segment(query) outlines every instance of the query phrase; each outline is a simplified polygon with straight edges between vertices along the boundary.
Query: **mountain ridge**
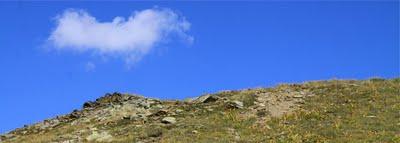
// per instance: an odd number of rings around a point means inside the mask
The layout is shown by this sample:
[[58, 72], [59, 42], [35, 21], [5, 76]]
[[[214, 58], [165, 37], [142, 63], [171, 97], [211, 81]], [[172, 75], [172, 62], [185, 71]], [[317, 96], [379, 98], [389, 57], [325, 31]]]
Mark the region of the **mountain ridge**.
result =
[[[224, 91], [213, 94], [206, 94], [195, 98], [184, 100], [161, 100], [137, 95], [118, 93], [109, 93], [95, 100], [83, 103], [82, 109], [63, 115], [19, 128], [0, 136], [0, 142], [60, 142], [64, 143], [79, 142], [202, 142], [265, 142], [288, 141], [292, 142], [323, 141], [352, 141], [359, 139], [366, 141], [400, 141], [400, 130], [394, 127], [400, 127], [400, 116], [395, 112], [400, 110], [400, 105], [394, 104], [400, 100], [400, 78], [388, 79], [373, 78], [368, 80], [336, 80], [307, 82], [300, 84], [282, 84], [272, 88], [262, 88], [239, 90]], [[379, 135], [363, 138], [359, 134], [370, 133], [375, 132]], [[383, 121], [391, 122], [391, 126], [386, 126]], [[321, 132], [313, 130], [320, 128]], [[356, 126], [348, 122], [355, 122]]]

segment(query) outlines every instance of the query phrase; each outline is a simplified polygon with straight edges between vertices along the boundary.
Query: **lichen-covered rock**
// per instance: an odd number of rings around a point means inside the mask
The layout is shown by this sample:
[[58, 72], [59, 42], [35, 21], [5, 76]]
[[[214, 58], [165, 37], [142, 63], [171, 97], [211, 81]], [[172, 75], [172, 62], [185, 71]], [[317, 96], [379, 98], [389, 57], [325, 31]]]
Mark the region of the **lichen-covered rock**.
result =
[[167, 124], [172, 124], [176, 123], [176, 119], [173, 117], [166, 117], [162, 119], [161, 122]]
[[232, 101], [228, 102], [228, 108], [232, 108], [241, 109], [244, 107], [243, 102], [235, 100], [236, 101]]
[[206, 94], [208, 95], [205, 95], [201, 96], [194, 100], [192, 101], [195, 103], [208, 103], [217, 101], [219, 98], [218, 96], [214, 95]]

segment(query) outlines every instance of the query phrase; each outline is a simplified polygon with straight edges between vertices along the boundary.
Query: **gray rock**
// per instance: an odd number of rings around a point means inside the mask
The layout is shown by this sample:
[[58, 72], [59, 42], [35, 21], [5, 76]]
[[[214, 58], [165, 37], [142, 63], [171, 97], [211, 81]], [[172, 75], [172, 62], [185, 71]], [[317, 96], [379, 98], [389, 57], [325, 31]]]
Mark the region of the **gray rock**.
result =
[[176, 113], [180, 113], [184, 111], [180, 109], [176, 109], [175, 111]]
[[83, 105], [84, 110], [86, 108], [92, 108], [97, 106], [97, 103], [96, 102], [88, 101], [89, 102], [85, 102]]
[[231, 101], [228, 103], [228, 107], [233, 108], [241, 109], [245, 106], [243, 106], [243, 102], [235, 100], [236, 101]]
[[199, 97], [192, 102], [196, 103], [208, 103], [217, 101], [219, 98], [218, 96], [207, 94], [208, 95], [204, 95]]
[[156, 112], [150, 115], [153, 116], [165, 116], [169, 114], [169, 112], [170, 111], [166, 110], [160, 109], [162, 110], [159, 110]]
[[166, 117], [162, 119], [161, 122], [167, 124], [172, 124], [176, 123], [176, 119], [173, 117]]
[[162, 109], [164, 107], [162, 105], [158, 104], [154, 106], [154, 107], [158, 109]]
[[123, 119], [128, 120], [134, 120], [134, 121], [139, 119], [140, 118], [139, 115], [135, 114], [131, 114], [133, 115], [127, 115], [123, 116]]
[[140, 106], [145, 108], [146, 109], [150, 108], [150, 104], [148, 102], [144, 101], [142, 102], [140, 102], [139, 105]]
[[210, 96], [202, 102], [205, 103], [215, 102], [220, 99], [218, 98], [220, 97], [213, 95]]
[[73, 111], [70, 115], [69, 113], [69, 117], [73, 119], [78, 118], [80, 118], [82, 114], [79, 110], [73, 110]]

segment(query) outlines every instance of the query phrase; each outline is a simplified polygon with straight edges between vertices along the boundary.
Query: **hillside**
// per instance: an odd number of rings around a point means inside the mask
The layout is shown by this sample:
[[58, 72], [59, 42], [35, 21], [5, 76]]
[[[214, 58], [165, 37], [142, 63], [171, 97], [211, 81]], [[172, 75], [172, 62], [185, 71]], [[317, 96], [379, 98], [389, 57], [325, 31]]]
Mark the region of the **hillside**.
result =
[[0, 141], [5, 143], [12, 142], [18, 143], [54, 142], [66, 143], [81, 142], [138, 142], [142, 143], [153, 142], [202, 142], [206, 143], [213, 142], [400, 142], [400, 78], [392, 79], [381, 79], [376, 78], [367, 80], [336, 80], [307, 82], [300, 84], [284, 84], [271, 88], [262, 88], [231, 91], [223, 91], [218, 93], [203, 95], [197, 98], [184, 100], [161, 100], [134, 95], [117, 93], [108, 94], [96, 100], [84, 103], [82, 109], [31, 125], [16, 129], [0, 137]]

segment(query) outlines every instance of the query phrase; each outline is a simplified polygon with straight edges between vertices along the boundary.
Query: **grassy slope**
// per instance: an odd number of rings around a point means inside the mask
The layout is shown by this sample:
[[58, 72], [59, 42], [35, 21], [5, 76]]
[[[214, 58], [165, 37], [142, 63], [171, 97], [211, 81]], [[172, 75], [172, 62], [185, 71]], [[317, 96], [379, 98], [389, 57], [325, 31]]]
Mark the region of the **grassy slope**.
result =
[[[161, 125], [157, 124], [157, 120], [150, 120], [146, 123], [140, 123], [127, 120], [120, 120], [108, 126], [97, 125], [98, 128], [108, 130], [115, 138], [114, 142], [129, 142], [141, 140], [153, 140], [161, 142], [400, 142], [400, 78], [388, 80], [374, 79], [363, 81], [339, 81], [335, 80], [316, 82], [311, 82], [299, 85], [282, 85], [275, 88], [247, 90], [242, 92], [218, 93], [219, 96], [225, 96], [231, 98], [240, 99], [249, 107], [252, 103], [253, 99], [252, 95], [257, 92], [278, 90], [288, 88], [295, 90], [300, 90], [307, 89], [317, 95], [307, 98], [298, 111], [279, 118], [271, 118], [260, 123], [258, 118], [265, 115], [261, 114], [257, 116], [247, 116], [250, 111], [248, 108], [236, 110], [227, 109], [221, 104], [214, 104], [206, 105], [171, 103], [169, 104], [179, 104], [175, 107], [185, 111], [176, 116], [178, 123], [173, 125]], [[32, 140], [32, 136], [28, 136], [18, 141], [27, 142], [36, 142], [47, 141], [48, 137], [57, 136], [57, 134], [67, 134], [76, 130], [82, 129], [85, 127], [78, 127], [64, 126], [55, 130], [39, 135], [34, 135], [36, 139]], [[214, 109], [212, 111], [206, 108]]]
[[[301, 110], [293, 114], [287, 115], [281, 118], [276, 118], [265, 122], [265, 126], [260, 125], [254, 126], [255, 118], [238, 118], [237, 111], [233, 111], [229, 112], [225, 115], [218, 114], [204, 115], [194, 119], [187, 119], [188, 124], [196, 122], [201, 122], [206, 127], [199, 130], [200, 134], [190, 135], [184, 134], [191, 129], [183, 128], [177, 128], [167, 131], [167, 135], [163, 137], [166, 142], [175, 142], [180, 141], [185, 142], [195, 140], [201, 142], [230, 142], [234, 141], [241, 142], [342, 142], [400, 142], [400, 79], [390, 80], [385, 81], [378, 79], [372, 79], [370, 81], [352, 85], [352, 81], [346, 82], [340, 81], [318, 82], [314, 82], [303, 85], [318, 95], [307, 99]], [[237, 140], [228, 132], [223, 129], [228, 127], [236, 129], [241, 138]]]
[[[365, 82], [360, 85], [342, 84], [338, 81], [333, 81], [323, 85], [318, 85], [318, 83], [310, 83], [315, 85], [311, 86], [313, 91], [319, 95], [307, 100], [301, 111], [291, 115], [286, 116], [281, 119], [275, 119], [268, 123], [273, 128], [272, 132], [283, 132], [286, 134], [279, 136], [274, 136], [273, 139], [281, 141], [313, 141], [322, 142], [326, 141], [337, 142], [400, 142], [400, 79], [385, 81], [378, 79], [373, 79], [368, 82]], [[287, 124], [282, 124], [286, 122]]]
[[[280, 118], [276, 118], [266, 121], [263, 125], [255, 124], [256, 117], [246, 117], [240, 116], [240, 110], [225, 110], [221, 108], [212, 112], [201, 113], [193, 117], [189, 116], [182, 117], [181, 122], [186, 126], [179, 126], [160, 128], [147, 128], [143, 135], [155, 132], [163, 132], [160, 137], [162, 142], [265, 142], [366, 142], [400, 142], [400, 79], [389, 80], [374, 79], [361, 83], [358, 81], [344, 81], [310, 82], [301, 86], [307, 88], [318, 95], [307, 99], [302, 108], [297, 112]], [[228, 129], [234, 129], [241, 138], [236, 140], [234, 136]], [[199, 132], [195, 134], [191, 133], [194, 130]], [[289, 86], [289, 88], [296, 88], [296, 86]], [[261, 90], [273, 90], [271, 89], [258, 89]], [[133, 137], [126, 140], [134, 140]]]

